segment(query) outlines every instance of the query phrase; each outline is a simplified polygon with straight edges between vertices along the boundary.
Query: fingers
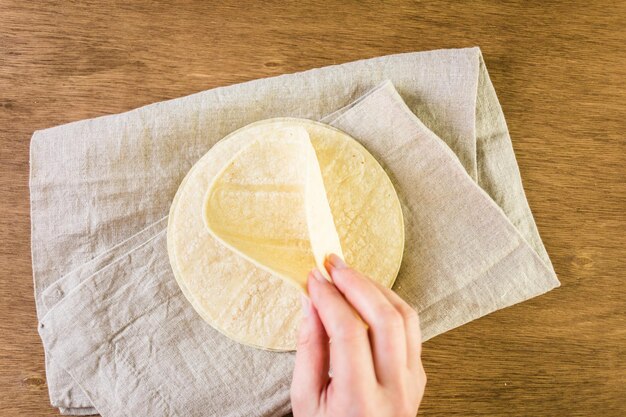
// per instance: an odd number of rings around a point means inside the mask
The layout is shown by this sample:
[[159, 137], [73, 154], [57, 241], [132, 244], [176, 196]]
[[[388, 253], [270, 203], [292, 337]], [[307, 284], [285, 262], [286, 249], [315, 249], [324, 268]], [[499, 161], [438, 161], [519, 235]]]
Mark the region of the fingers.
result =
[[395, 308], [399, 311], [403, 318], [406, 336], [407, 356], [407, 363], [410, 370], [418, 370], [421, 366], [421, 332], [419, 318], [417, 312], [410, 306], [398, 295], [392, 290], [381, 285], [380, 283], [373, 282], [387, 298]]
[[349, 393], [356, 389], [369, 388], [376, 383], [376, 376], [374, 371], [372, 354], [367, 331], [365, 324], [359, 319], [350, 305], [333, 284], [326, 280], [319, 271], [314, 270], [308, 281], [308, 288], [313, 304], [317, 310], [322, 323], [330, 339], [330, 355], [332, 363], [333, 375], [332, 383], [344, 392]]
[[311, 304], [309, 299], [302, 295], [303, 309], [303, 316], [299, 331], [296, 357], [291, 390], [292, 402], [301, 410], [316, 410], [323, 391], [327, 385], [329, 378], [328, 374], [329, 368], [329, 339], [320, 320], [317, 310]]
[[370, 327], [370, 336], [372, 344], [375, 371], [379, 381], [384, 385], [391, 385], [399, 383], [406, 372], [407, 366], [407, 346], [404, 319], [400, 312], [374, 283], [356, 271], [347, 267], [336, 255], [331, 255], [326, 263], [330, 274], [336, 286], [343, 295], [358, 312]]

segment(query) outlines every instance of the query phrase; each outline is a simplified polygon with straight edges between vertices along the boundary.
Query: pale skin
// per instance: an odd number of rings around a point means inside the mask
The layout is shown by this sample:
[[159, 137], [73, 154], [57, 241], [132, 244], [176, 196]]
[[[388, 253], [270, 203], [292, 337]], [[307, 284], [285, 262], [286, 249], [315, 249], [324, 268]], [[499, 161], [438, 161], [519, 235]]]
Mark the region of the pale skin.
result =
[[[317, 269], [309, 274], [307, 285], [310, 298], [303, 297], [303, 318], [300, 326], [295, 366], [291, 391], [292, 408], [294, 417], [393, 417], [415, 417], [425, 389], [426, 375], [421, 360], [421, 338], [418, 315], [411, 307], [392, 291], [374, 282], [348, 266], [338, 256], [330, 255], [325, 264], [333, 282], [327, 281]], [[328, 375], [331, 368], [332, 377]]]

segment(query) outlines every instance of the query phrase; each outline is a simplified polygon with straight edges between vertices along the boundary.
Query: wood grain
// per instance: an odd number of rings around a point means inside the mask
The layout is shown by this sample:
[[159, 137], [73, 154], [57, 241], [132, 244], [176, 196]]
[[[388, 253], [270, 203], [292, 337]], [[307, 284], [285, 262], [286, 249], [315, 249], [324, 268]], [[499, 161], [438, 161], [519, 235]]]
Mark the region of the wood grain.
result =
[[29, 139], [34, 130], [85, 118], [124, 111], [142, 105], [232, 83], [385, 54], [450, 47], [480, 46], [506, 115], [530, 204], [563, 286], [547, 295], [495, 313], [427, 342], [424, 352], [429, 381], [421, 416], [626, 416], [626, 218], [626, 84], [626, 3], [620, 2], [566, 1], [543, 7], [541, 2], [328, 2], [229, 2], [182, 1], [172, 4], [143, 0], [119, 2], [69, 2], [0, 0], [0, 237], [0, 408], [2, 416], [59, 415], [48, 403], [42, 347], [37, 334], [30, 261], [28, 183]]

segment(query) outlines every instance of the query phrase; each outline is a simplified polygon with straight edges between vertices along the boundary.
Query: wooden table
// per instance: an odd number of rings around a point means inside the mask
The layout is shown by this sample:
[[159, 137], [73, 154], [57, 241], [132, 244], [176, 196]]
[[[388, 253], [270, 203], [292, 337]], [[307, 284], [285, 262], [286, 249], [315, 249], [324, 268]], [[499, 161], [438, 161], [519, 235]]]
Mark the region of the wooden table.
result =
[[438, 337], [424, 345], [429, 383], [421, 414], [427, 416], [578, 416], [597, 415], [605, 417], [626, 415], [626, 141], [626, 5], [604, 5], [600, 2], [572, 1], [545, 8], [537, 2], [470, 2], [458, 3], [380, 2], [311, 1], [299, 6], [286, 2], [234, 2], [230, 4], [187, 1], [168, 6], [150, 1], [63, 2], [0, 0], [0, 144], [1, 160], [0, 237], [0, 415], [58, 415], [48, 404], [42, 345], [37, 334], [30, 261], [28, 182], [29, 140], [34, 130], [85, 118], [120, 112], [153, 102], [233, 83], [390, 53], [480, 45], [509, 124], [528, 199], [563, 286], [546, 295], [496, 313]]

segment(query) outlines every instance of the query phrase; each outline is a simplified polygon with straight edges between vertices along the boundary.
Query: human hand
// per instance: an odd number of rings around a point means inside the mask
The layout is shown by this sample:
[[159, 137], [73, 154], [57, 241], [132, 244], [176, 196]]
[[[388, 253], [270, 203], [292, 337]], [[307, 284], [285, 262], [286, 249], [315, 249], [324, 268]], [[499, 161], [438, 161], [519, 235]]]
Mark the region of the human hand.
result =
[[[326, 262], [326, 267], [334, 282], [328, 282], [317, 269], [311, 272], [307, 283], [310, 299], [303, 297], [303, 317], [300, 328], [295, 366], [291, 390], [291, 398], [294, 417], [415, 417], [424, 392], [426, 377], [421, 361], [421, 335], [417, 313], [394, 292], [372, 281], [349, 267], [337, 256], [331, 255]], [[332, 378], [328, 373], [332, 367]], [[355, 310], [362, 319], [357, 318]]]

